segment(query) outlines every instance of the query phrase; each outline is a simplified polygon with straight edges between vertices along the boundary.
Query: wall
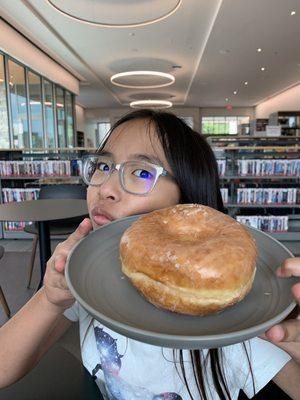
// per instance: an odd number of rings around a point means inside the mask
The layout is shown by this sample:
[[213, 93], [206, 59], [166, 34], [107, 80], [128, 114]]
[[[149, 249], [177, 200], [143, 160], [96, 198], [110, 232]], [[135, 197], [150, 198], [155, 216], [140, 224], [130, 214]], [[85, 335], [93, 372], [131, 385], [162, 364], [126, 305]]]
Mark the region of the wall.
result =
[[1, 50], [19, 61], [54, 82], [59, 84], [77, 95], [79, 92], [79, 80], [76, 78], [57, 63], [36, 47], [29, 41], [21, 35], [15, 30], [2, 20], [0, 20], [0, 48]]
[[268, 118], [271, 113], [279, 111], [300, 111], [300, 84], [299, 84], [282, 92], [261, 103], [256, 106], [255, 113], [255, 118]]
[[252, 119], [254, 118], [255, 112], [255, 111], [254, 107], [232, 107], [232, 109], [227, 111], [226, 107], [219, 107], [211, 108], [213, 107], [209, 108], [201, 108], [200, 111], [201, 117], [204, 116], [249, 116], [251, 120]]
[[[186, 107], [175, 107], [169, 110], [180, 117], [193, 117], [194, 121], [194, 129], [200, 133], [200, 120], [201, 116], [228, 116], [233, 115], [246, 116], [250, 116], [250, 120], [254, 118], [254, 107], [247, 107], [233, 108], [232, 110], [228, 110], [224, 107], [220, 108], [208, 108]], [[123, 115], [128, 112], [132, 111], [132, 108], [107, 109], [103, 108], [84, 109], [85, 129], [82, 129], [85, 133], [86, 140], [95, 144], [95, 138], [98, 122], [111, 122], [112, 124], [116, 121]]]
[[85, 109], [81, 106], [77, 104], [75, 105], [76, 119], [76, 129], [79, 131], [85, 131]]

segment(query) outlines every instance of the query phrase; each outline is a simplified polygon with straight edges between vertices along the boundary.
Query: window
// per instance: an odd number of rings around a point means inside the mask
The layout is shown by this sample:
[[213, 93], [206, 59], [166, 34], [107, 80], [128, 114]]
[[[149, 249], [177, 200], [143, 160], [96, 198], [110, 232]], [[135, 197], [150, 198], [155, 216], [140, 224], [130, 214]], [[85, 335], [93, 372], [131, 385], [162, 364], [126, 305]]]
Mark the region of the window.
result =
[[44, 80], [43, 84], [44, 86], [44, 102], [45, 124], [45, 139], [46, 147], [48, 147], [52, 148], [56, 147], [55, 140], [55, 135], [54, 112], [54, 104], [53, 91], [53, 87], [52, 83], [45, 79]]
[[57, 86], [56, 89], [56, 110], [57, 120], [58, 140], [58, 147], [66, 147], [65, 126], [65, 110], [64, 93], [63, 89]]
[[202, 134], [237, 134], [239, 131], [239, 125], [249, 123], [250, 118], [246, 116], [214, 116], [210, 117], [202, 117]]
[[62, 147], [73, 147], [75, 143], [75, 123], [74, 94], [50, 81], [34, 71], [15, 60], [0, 50], [0, 148], [40, 148], [47, 147], [51, 148]]
[[5, 77], [4, 62], [4, 58], [0, 53], [0, 148], [10, 148], [9, 133], [8, 122], [7, 101], [7, 97]]
[[31, 132], [32, 148], [41, 148], [44, 146], [43, 139], [44, 135], [43, 134], [43, 125], [42, 102], [41, 81], [41, 77], [34, 73], [30, 71], [28, 73], [29, 101], [31, 128]]
[[13, 147], [21, 148], [25, 147], [30, 148], [28, 118], [28, 112], [27, 95], [25, 77], [25, 68], [11, 60], [9, 60], [8, 63], [9, 89], [11, 106], [12, 128], [13, 143]]
[[66, 100], [65, 104], [66, 108], [66, 116], [67, 142], [67, 147], [74, 147], [74, 126], [73, 119], [74, 121], [73, 114], [73, 101], [71, 93], [66, 91]]

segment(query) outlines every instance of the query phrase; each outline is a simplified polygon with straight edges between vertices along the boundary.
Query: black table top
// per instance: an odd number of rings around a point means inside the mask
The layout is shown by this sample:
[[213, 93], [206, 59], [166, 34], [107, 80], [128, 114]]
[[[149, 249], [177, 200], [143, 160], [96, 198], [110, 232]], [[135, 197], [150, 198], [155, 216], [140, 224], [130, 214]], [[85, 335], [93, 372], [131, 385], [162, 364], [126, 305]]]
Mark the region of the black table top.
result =
[[61, 347], [56, 345], [43, 357], [39, 363], [32, 371], [19, 381], [9, 387], [0, 390], [0, 400], [80, 400], [104, 400], [96, 384], [91, 376], [76, 357]]
[[0, 205], [0, 221], [43, 221], [56, 220], [81, 216], [88, 214], [88, 212], [86, 200], [74, 199], [45, 199], [41, 200], [34, 200], [1, 204]]

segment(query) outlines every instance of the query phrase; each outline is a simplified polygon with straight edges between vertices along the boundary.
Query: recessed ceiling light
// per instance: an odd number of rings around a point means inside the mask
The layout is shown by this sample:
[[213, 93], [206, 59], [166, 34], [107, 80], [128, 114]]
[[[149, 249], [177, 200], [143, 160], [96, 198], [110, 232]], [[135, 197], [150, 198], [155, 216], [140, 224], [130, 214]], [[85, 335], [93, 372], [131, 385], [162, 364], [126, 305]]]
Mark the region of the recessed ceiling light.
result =
[[296, 14], [296, 11], [292, 10], [294, 11], [291, 11], [290, 15], [292, 16]]
[[237, 93], [236, 89], [234, 92], [233, 90], [233, 94], [236, 95]]
[[259, 68], [262, 70], [260, 71], [265, 71], [266, 68], [264, 67]]
[[158, 109], [165, 108], [169, 108], [173, 106], [172, 102], [163, 100], [141, 100], [137, 101], [133, 101], [130, 103], [130, 107], [135, 108], [160, 108]]
[[[125, 71], [127, 72], [118, 73], [110, 77], [110, 79], [113, 84], [120, 87], [128, 88], [141, 89], [158, 88], [168, 86], [175, 82], [175, 78], [173, 75], [157, 71]], [[150, 76], [165, 79], [165, 82], [161, 83], [145, 85], [135, 84], [137, 85], [122, 83], [122, 78], [132, 77], [134, 76], [141, 77], [146, 76]]]
[[244, 85], [248, 85], [248, 81], [246, 81], [245, 80]]
[[261, 48], [257, 48], [257, 52], [261, 52], [263, 50]]
[[228, 102], [229, 100], [229, 98], [225, 98], [225, 101]]

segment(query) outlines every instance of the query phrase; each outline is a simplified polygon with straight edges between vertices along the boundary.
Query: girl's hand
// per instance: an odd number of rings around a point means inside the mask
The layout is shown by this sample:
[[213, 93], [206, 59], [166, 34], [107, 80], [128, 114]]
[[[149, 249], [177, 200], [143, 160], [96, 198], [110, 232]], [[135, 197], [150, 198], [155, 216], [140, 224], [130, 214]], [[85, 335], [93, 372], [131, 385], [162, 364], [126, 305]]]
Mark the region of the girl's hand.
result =
[[[262, 337], [270, 341], [290, 354], [293, 359], [300, 365], [300, 316], [299, 312], [300, 300], [300, 283], [296, 283], [292, 288], [292, 293], [295, 299], [298, 303], [298, 316], [294, 319], [290, 319], [283, 322], [279, 324], [274, 326], [264, 333], [266, 334]], [[290, 258], [286, 259], [276, 272], [277, 276], [282, 278], [287, 277], [296, 276], [300, 276], [300, 258]]]
[[73, 304], [75, 300], [67, 286], [64, 274], [64, 270], [67, 257], [70, 252], [79, 241], [90, 233], [92, 229], [92, 224], [90, 218], [85, 218], [74, 232], [63, 242], [59, 243], [51, 257], [48, 261], [44, 278], [44, 291], [48, 302], [58, 311], [62, 312]]

